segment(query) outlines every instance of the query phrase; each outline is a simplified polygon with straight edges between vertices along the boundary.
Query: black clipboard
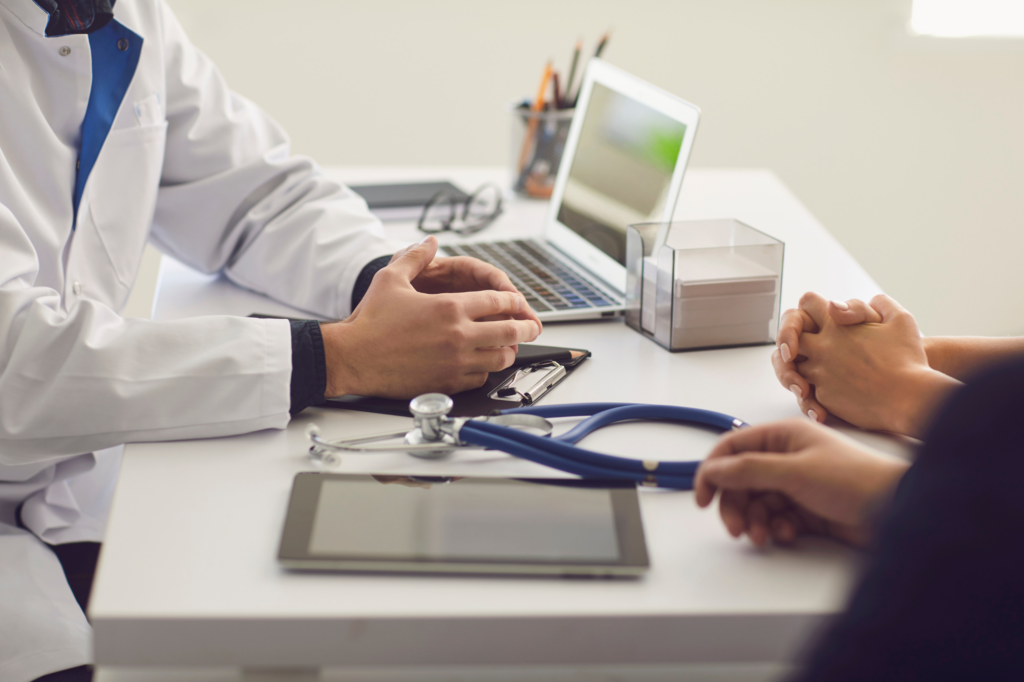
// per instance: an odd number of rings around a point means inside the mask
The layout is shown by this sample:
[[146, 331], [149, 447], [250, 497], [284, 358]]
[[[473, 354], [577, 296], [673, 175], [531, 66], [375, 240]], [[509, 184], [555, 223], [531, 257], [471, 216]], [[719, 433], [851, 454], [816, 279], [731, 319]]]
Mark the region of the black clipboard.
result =
[[[454, 404], [449, 417], [471, 417], [487, 415], [496, 410], [509, 409], [522, 406], [523, 402], [495, 399], [490, 396], [500, 385], [519, 370], [532, 365], [553, 361], [557, 362], [565, 368], [565, 374], [537, 399], [538, 403], [592, 354], [589, 350], [575, 349], [529, 344], [520, 344], [516, 359], [512, 366], [501, 371], [491, 373], [483, 387], [450, 396]], [[340, 396], [328, 400], [320, 406], [410, 417], [408, 400], [355, 396]], [[570, 351], [581, 352], [580, 356], [573, 358]]]

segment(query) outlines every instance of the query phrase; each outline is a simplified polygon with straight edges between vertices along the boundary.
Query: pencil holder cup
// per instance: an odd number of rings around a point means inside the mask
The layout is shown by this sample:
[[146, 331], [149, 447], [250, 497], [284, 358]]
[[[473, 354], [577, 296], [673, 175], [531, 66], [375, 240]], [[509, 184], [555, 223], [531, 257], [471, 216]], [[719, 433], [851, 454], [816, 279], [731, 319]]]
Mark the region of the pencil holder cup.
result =
[[512, 185], [515, 192], [523, 196], [544, 199], [550, 198], [575, 109], [558, 109], [534, 111], [522, 103], [511, 108], [513, 118], [511, 159]]
[[626, 252], [627, 278], [626, 324], [671, 351], [704, 349], [773, 343], [778, 327], [784, 253], [784, 243], [737, 220], [724, 219], [629, 225], [627, 229]]

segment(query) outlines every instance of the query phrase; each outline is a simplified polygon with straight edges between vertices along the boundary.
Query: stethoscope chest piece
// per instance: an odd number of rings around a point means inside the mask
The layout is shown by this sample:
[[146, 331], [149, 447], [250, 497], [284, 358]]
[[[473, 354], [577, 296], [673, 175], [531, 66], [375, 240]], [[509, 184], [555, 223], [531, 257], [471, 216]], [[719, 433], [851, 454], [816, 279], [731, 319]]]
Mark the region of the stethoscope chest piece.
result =
[[460, 444], [450, 432], [446, 433], [444, 427], [447, 416], [453, 406], [453, 400], [443, 393], [427, 393], [414, 398], [410, 403], [410, 410], [414, 419], [414, 428], [406, 434], [404, 440], [407, 445], [421, 446], [427, 444], [448, 446], [435, 449], [418, 448], [408, 451], [411, 455], [426, 459], [439, 459], [451, 453], [454, 447]]
[[[309, 427], [307, 434], [311, 442], [310, 457], [320, 466], [338, 466], [341, 452], [359, 452], [363, 453], [404, 451], [413, 456], [426, 459], [439, 459], [458, 449], [481, 449], [478, 445], [469, 444], [460, 438], [461, 429], [468, 422], [485, 421], [519, 431], [531, 431], [541, 436], [551, 435], [553, 424], [541, 416], [525, 414], [502, 414], [474, 419], [448, 417], [454, 403], [449, 396], [439, 393], [422, 394], [411, 401], [409, 408], [414, 420], [414, 427], [410, 431], [390, 432], [330, 442], [321, 437], [315, 425]], [[388, 444], [384, 442], [400, 440], [404, 442]]]

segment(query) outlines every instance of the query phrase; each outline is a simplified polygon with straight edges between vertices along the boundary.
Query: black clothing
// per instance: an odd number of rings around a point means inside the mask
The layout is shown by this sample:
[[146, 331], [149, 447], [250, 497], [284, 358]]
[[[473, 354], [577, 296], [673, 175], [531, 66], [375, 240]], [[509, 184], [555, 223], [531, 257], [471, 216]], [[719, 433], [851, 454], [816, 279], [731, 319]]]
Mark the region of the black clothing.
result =
[[34, 2], [48, 13], [50, 18], [45, 31], [46, 37], [54, 37], [75, 34], [88, 34], [100, 30], [113, 19], [113, 6], [117, 0], [34, 0]]
[[290, 383], [290, 413], [295, 414], [312, 405], [318, 405], [324, 402], [327, 383], [326, 371], [325, 350], [319, 322], [312, 320], [291, 320], [292, 344], [292, 373]]
[[[309, 406], [323, 404], [327, 384], [325, 350], [319, 322], [313, 321], [292, 321], [292, 364], [290, 413], [295, 414]], [[383, 256], [368, 263], [361, 271], [355, 283], [351, 298], [351, 305], [353, 310], [358, 306], [369, 287], [375, 274], [389, 263], [391, 256]]]
[[1019, 532], [1024, 523], [1024, 430], [1020, 427], [1024, 406], [1024, 360], [1017, 360], [979, 375], [952, 397], [936, 416], [917, 459], [899, 485], [889, 511], [881, 523], [866, 569], [845, 613], [837, 618], [812, 653], [806, 669], [795, 679], [808, 682], [950, 680], [1024, 680], [1024, 553]]

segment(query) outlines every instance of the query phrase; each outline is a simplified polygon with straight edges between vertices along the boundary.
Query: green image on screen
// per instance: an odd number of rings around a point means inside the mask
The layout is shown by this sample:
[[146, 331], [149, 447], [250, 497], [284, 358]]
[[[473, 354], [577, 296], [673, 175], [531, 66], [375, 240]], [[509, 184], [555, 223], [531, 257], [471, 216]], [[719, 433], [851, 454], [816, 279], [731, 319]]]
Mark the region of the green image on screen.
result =
[[686, 125], [639, 102], [599, 84], [595, 84], [591, 96], [557, 217], [559, 221], [621, 264], [625, 263], [625, 229], [630, 224], [661, 220], [679, 155], [686, 133]]

